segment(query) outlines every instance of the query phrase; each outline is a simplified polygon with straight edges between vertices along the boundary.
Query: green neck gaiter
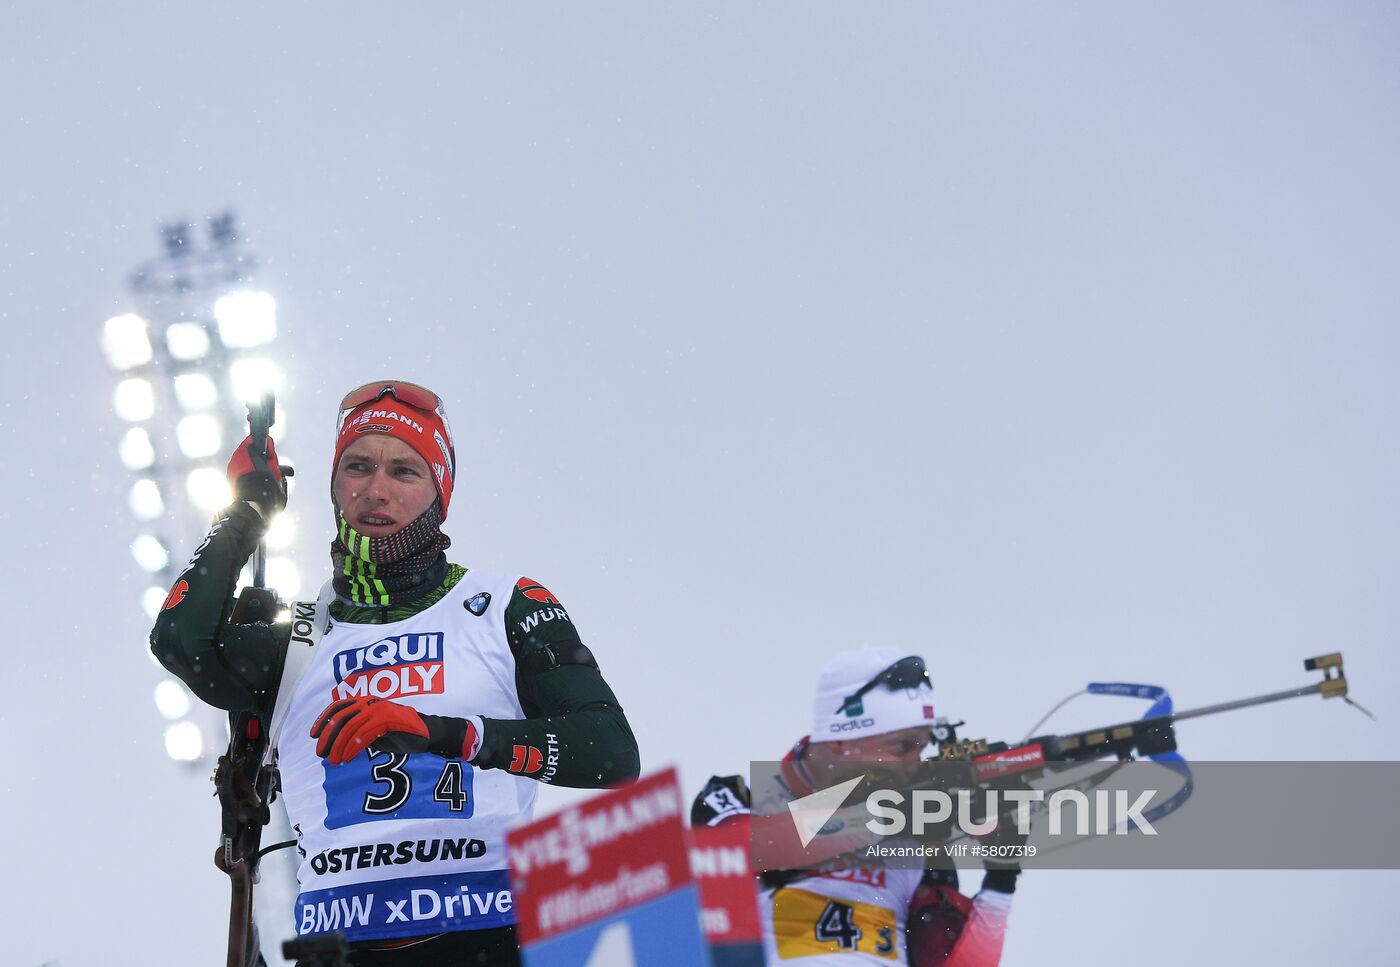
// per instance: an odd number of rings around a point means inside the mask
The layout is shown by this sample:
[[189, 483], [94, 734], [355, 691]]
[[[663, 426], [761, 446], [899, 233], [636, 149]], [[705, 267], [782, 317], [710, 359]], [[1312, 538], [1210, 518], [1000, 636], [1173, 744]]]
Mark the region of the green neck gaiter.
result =
[[333, 586], [338, 596], [357, 605], [386, 607], [401, 605], [439, 586], [448, 572], [445, 551], [452, 542], [441, 530], [441, 501], [439, 497], [423, 514], [396, 533], [382, 537], [369, 537], [356, 532], [337, 508], [337, 536], [330, 546], [334, 569]]

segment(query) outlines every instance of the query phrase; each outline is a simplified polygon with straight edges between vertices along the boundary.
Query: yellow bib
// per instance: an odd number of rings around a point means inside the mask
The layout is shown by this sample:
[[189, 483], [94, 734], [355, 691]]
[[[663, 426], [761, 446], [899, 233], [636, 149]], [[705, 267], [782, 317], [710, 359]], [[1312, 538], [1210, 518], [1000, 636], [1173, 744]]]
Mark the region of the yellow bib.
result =
[[784, 960], [823, 954], [844, 953], [862, 953], [896, 961], [903, 938], [897, 933], [896, 913], [887, 907], [834, 898], [786, 886], [774, 894], [772, 911], [773, 929], [779, 957]]

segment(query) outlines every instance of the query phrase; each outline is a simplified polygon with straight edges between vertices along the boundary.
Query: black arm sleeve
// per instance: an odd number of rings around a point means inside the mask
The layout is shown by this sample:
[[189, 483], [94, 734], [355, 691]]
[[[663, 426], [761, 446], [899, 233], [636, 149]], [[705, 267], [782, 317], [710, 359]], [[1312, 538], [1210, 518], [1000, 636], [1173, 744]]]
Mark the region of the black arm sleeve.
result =
[[508, 635], [517, 663], [516, 687], [527, 719], [483, 719], [482, 745], [473, 763], [484, 768], [501, 768], [539, 781], [577, 788], [602, 788], [635, 780], [640, 770], [637, 743], [621, 706], [603, 678], [591, 653], [582, 643], [568, 615], [553, 595], [537, 584], [522, 580], [515, 590], [505, 616]]
[[640, 767], [637, 744], [620, 705], [597, 669], [579, 665], [564, 665], [539, 675], [533, 682], [537, 705], [544, 715], [520, 720], [484, 719], [482, 746], [473, 763], [485, 768], [500, 768], [548, 783], [580, 788], [602, 788], [636, 780]]
[[260, 515], [245, 503], [237, 502], [222, 514], [175, 583], [150, 635], [151, 649], [163, 666], [182, 679], [201, 700], [217, 707], [232, 710], [257, 708], [269, 701], [280, 677], [288, 636], [288, 626], [259, 623], [240, 625], [228, 624], [238, 574], [250, 556], [265, 526]]

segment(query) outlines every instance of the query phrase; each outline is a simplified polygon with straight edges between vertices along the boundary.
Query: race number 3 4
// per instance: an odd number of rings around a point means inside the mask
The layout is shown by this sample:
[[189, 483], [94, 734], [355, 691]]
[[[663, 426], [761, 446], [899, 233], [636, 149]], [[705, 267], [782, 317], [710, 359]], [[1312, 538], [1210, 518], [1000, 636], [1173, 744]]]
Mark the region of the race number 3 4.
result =
[[370, 750], [371, 754], [364, 755], [342, 766], [331, 766], [323, 762], [323, 784], [327, 805], [326, 828], [335, 828], [389, 818], [469, 818], [474, 810], [472, 765], [458, 760], [447, 760], [428, 754], [407, 755]]

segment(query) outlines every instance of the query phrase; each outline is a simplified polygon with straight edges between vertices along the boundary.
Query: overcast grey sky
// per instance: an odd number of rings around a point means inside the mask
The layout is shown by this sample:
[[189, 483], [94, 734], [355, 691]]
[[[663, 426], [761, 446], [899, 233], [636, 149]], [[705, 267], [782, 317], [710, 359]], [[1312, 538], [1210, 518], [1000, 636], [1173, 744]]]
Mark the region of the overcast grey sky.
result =
[[[424, 381], [446, 396], [463, 469], [448, 528], [459, 563], [529, 573], [561, 596], [630, 714], [649, 770], [677, 763], [688, 786], [782, 753], [805, 730], [817, 667], [834, 651], [864, 641], [896, 643], [929, 658], [939, 710], [968, 720], [970, 735], [1019, 736], [1052, 703], [1092, 678], [1166, 684], [1183, 708], [1304, 683], [1301, 658], [1339, 648], [1374, 724], [1337, 702], [1300, 701], [1180, 726], [1182, 752], [1193, 758], [1395, 758], [1400, 507], [1396, 431], [1399, 13], [1390, 3], [894, 4], [285, 5], [7, 4], [0, 12], [0, 315], [5, 386], [0, 418], [12, 486], [0, 509], [10, 550], [11, 647], [0, 719], [13, 763], [0, 781], [0, 923], [10, 964], [216, 963], [222, 949], [227, 886], [210, 862], [219, 820], [208, 782], [163, 758], [145, 637], [109, 375], [97, 347], [102, 319], [129, 306], [125, 274], [156, 252], [158, 221], [236, 207], [281, 309], [286, 455], [298, 466], [303, 566], [321, 574], [331, 525], [325, 484], [335, 401], [352, 384], [388, 374]], [[1004, 960], [1006, 965], [1380, 962], [1397, 873], [1045, 873], [1023, 876]], [[1088, 701], [1058, 722], [1068, 729], [1125, 711]]]

